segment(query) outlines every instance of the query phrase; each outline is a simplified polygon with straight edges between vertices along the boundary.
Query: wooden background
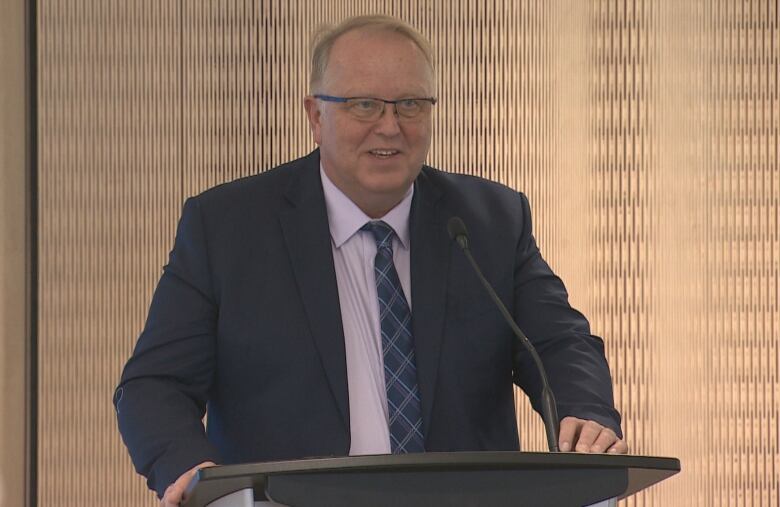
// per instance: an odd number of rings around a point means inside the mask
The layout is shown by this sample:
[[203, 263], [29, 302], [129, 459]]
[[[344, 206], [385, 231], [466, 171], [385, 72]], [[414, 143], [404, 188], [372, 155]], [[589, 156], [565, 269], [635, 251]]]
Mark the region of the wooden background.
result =
[[[318, 24], [361, 13], [389, 13], [410, 21], [432, 40], [438, 68], [439, 95], [430, 163], [446, 170], [482, 175], [527, 192], [534, 210], [536, 232], [544, 255], [567, 282], [573, 303], [589, 316], [595, 333], [605, 338], [626, 435], [634, 453], [679, 456], [684, 473], [627, 503], [639, 506], [776, 506], [780, 501], [780, 346], [780, 167], [780, 25], [776, 0], [490, 0], [372, 1], [244, 0], [38, 0], [40, 283], [39, 499], [42, 506], [156, 505], [143, 480], [134, 474], [117, 432], [110, 396], [142, 326], [154, 286], [166, 261], [183, 199], [217, 183], [263, 170], [313, 149], [301, 102], [307, 90], [309, 35]], [[518, 394], [518, 418], [524, 449], [543, 449], [541, 425]]]

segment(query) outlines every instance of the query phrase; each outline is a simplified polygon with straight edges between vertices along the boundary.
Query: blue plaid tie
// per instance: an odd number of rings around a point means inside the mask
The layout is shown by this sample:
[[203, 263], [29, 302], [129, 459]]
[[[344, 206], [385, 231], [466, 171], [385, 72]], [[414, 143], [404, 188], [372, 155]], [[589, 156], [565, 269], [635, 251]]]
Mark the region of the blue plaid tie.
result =
[[393, 261], [392, 241], [394, 233], [393, 229], [383, 221], [374, 221], [366, 224], [362, 229], [371, 232], [374, 236], [377, 246], [374, 269], [379, 305], [381, 330], [391, 447], [393, 453], [424, 452], [424, 439], [422, 431], [421, 405], [411, 329], [411, 313], [397, 274]]

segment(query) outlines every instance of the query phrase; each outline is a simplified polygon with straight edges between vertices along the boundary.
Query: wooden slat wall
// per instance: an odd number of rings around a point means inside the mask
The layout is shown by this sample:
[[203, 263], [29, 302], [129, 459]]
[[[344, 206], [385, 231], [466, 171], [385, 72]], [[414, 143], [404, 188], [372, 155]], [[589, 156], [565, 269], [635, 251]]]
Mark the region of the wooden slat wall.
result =
[[[681, 456], [684, 474], [626, 503], [632, 505], [779, 505], [780, 331], [780, 24], [775, 0], [595, 1], [474, 1], [132, 0], [39, 0], [40, 198], [40, 505], [154, 505], [153, 497], [133, 471], [115, 428], [111, 393], [144, 320], [150, 296], [167, 255], [183, 199], [215, 184], [265, 169], [313, 149], [301, 104], [307, 90], [309, 34], [318, 24], [361, 13], [385, 12], [409, 20], [433, 41], [438, 67], [439, 94], [430, 163], [450, 171], [483, 175], [528, 193], [535, 215], [535, 230], [545, 256], [566, 281], [573, 302], [589, 316], [595, 333], [605, 337], [626, 434], [635, 453]], [[518, 393], [518, 419], [524, 449], [543, 449], [541, 424]]]
[[141, 479], [135, 476], [117, 431], [111, 396], [121, 368], [144, 321], [151, 295], [170, 247], [182, 200], [181, 12], [179, 2], [154, 1], [97, 1], [39, 2], [40, 148], [39, 183], [40, 222], [39, 449], [39, 506], [110, 505], [154, 505]]
[[[589, 258], [586, 311], [595, 332], [605, 338], [614, 380], [616, 401], [624, 418], [623, 428], [632, 453], [677, 456], [681, 450], [663, 448], [652, 403], [659, 390], [652, 371], [653, 363], [664, 356], [655, 327], [660, 319], [652, 297], [658, 287], [657, 244], [658, 205], [654, 202], [659, 188], [657, 184], [658, 151], [656, 102], [660, 96], [656, 86], [659, 70], [656, 58], [658, 23], [654, 2], [619, 2], [600, 0], [589, 4], [589, 73], [591, 82], [589, 100], [582, 112], [590, 118], [589, 159], [588, 180], [583, 183], [589, 194], [591, 225], [587, 242]], [[630, 500], [630, 505], [651, 505], [660, 488], [650, 493], [641, 493]], [[689, 462], [683, 462], [686, 472]]]

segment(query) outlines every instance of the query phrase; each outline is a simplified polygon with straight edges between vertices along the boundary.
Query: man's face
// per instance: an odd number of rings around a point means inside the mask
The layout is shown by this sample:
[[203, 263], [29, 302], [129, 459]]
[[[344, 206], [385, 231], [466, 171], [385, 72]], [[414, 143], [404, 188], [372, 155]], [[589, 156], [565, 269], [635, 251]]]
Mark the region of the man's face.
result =
[[[343, 104], [322, 101], [307, 96], [305, 104], [315, 141], [319, 144], [323, 169], [336, 186], [371, 217], [376, 218], [386, 213], [400, 201], [419, 173], [430, 148], [432, 124], [431, 113], [426, 113], [413, 120], [398, 118], [389, 103], [379, 120], [371, 122], [361, 121], [350, 115]], [[332, 46], [326, 71], [321, 84], [314, 93], [342, 97], [372, 97], [394, 100], [405, 98], [434, 97], [432, 72], [419, 48], [410, 39], [388, 31], [355, 30], [342, 35]]]

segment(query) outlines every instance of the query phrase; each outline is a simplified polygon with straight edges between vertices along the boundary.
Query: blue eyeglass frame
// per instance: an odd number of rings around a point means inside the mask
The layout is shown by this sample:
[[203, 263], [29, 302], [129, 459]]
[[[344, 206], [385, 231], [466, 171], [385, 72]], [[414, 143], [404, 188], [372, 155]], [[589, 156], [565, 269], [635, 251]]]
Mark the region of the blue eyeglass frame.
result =
[[412, 97], [395, 100], [388, 100], [376, 97], [342, 97], [318, 94], [313, 96], [318, 99], [330, 102], [344, 103], [350, 100], [361, 99], [366, 99], [382, 101], [387, 104], [396, 104], [408, 100], [421, 100], [430, 102], [433, 106], [437, 103], [437, 99], [432, 97]]

